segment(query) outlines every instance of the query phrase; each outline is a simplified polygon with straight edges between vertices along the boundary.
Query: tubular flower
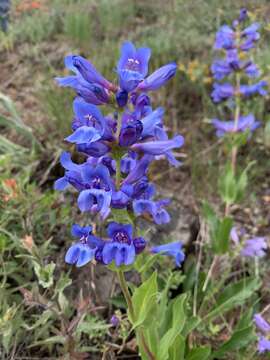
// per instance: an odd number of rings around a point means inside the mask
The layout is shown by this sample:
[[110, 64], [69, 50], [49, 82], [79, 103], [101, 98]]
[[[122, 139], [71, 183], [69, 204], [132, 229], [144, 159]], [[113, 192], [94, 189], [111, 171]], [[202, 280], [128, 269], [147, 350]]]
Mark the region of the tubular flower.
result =
[[259, 338], [257, 348], [259, 353], [264, 353], [268, 351], [270, 351], [270, 342], [269, 338], [270, 332], [270, 324], [259, 314], [255, 314], [253, 318], [253, 320], [258, 331], [259, 332], [258, 335]]
[[95, 258], [95, 254], [102, 242], [100, 239], [92, 235], [92, 227], [90, 226], [85, 227], [81, 227], [75, 223], [72, 227], [71, 232], [73, 236], [79, 238], [79, 241], [72, 245], [68, 250], [65, 257], [65, 261], [69, 264], [73, 264], [79, 267], [83, 266]]
[[165, 255], [169, 256], [174, 257], [176, 265], [179, 267], [180, 267], [185, 258], [185, 256], [182, 250], [182, 246], [181, 242], [174, 242], [172, 243], [171, 243], [154, 247], [151, 248], [151, 252], [155, 254]]
[[107, 233], [110, 239], [110, 240], [106, 242], [103, 248], [102, 254], [104, 263], [109, 264], [115, 261], [115, 266], [125, 265], [129, 265], [133, 263], [135, 259], [136, 254], [142, 252], [146, 245], [145, 239], [141, 238], [132, 238], [132, 225], [128, 224], [125, 225], [113, 222], [108, 225]]

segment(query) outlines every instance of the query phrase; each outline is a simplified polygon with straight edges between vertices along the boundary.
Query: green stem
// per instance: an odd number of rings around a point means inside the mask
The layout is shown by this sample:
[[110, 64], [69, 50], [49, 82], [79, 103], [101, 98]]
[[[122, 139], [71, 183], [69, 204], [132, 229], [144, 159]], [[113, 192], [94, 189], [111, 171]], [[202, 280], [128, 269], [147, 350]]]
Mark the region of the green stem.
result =
[[[117, 273], [118, 278], [121, 289], [123, 293], [128, 306], [129, 314], [132, 325], [135, 321], [135, 313], [131, 297], [124, 274], [122, 270], [118, 270]], [[151, 351], [148, 346], [144, 335], [143, 330], [140, 326], [136, 331], [138, 336], [138, 341], [141, 345], [144, 352], [147, 356], [149, 360], [155, 360], [155, 356], [154, 355]]]
[[116, 159], [116, 188], [118, 189], [120, 188], [121, 180], [121, 159]]
[[122, 270], [118, 270], [117, 273], [118, 278], [121, 289], [124, 295], [125, 299], [127, 303], [131, 321], [133, 323], [135, 320], [135, 314], [133, 306], [132, 301], [128, 288], [123, 271]]

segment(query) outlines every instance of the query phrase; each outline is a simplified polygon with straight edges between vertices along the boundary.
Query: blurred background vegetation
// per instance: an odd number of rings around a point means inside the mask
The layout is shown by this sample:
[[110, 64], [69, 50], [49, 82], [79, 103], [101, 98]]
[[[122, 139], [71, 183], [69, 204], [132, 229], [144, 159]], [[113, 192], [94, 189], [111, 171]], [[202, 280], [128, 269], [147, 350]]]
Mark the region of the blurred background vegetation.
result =
[[[153, 173], [164, 183], [166, 178], [181, 188], [186, 184], [196, 210], [203, 195], [214, 201], [218, 168], [224, 154], [216, 148], [217, 141], [209, 122], [210, 118], [223, 115], [211, 102], [210, 95], [212, 81], [209, 68], [213, 57], [213, 43], [216, 30], [222, 24], [235, 18], [241, 5], [247, 7], [253, 19], [262, 23], [262, 40], [254, 56], [261, 67], [264, 77], [269, 81], [270, 61], [270, 25], [269, 21], [270, 3], [266, 0], [241, 1], [237, 0], [166, 0], [42, 0], [38, 1], [14, 0], [12, 4], [9, 27], [6, 33], [0, 31], [0, 55], [1, 67], [0, 90], [0, 245], [1, 276], [0, 281], [0, 335], [1, 339], [0, 352], [3, 359], [13, 359], [56, 358], [68, 353], [71, 359], [84, 358], [76, 352], [91, 352], [92, 356], [111, 347], [110, 343], [119, 343], [128, 335], [124, 320], [117, 335], [108, 326], [113, 304], [104, 310], [85, 289], [85, 279], [80, 278], [78, 271], [72, 270], [64, 264], [63, 258], [67, 245], [71, 240], [69, 235], [71, 222], [79, 216], [71, 200], [63, 201], [63, 197], [52, 190], [53, 182], [62, 174], [57, 160], [65, 147], [63, 139], [69, 132], [72, 115], [72, 92], [57, 88], [52, 78], [65, 73], [63, 59], [68, 53], [76, 53], [87, 57], [110, 81], [117, 77], [113, 71], [117, 62], [121, 41], [129, 39], [139, 46], [145, 45], [152, 48], [150, 71], [170, 61], [177, 61], [179, 68], [176, 77], [154, 97], [154, 105], [166, 106], [166, 122], [172, 133], [179, 132], [186, 137], [186, 159], [181, 170], [175, 170], [167, 177], [167, 169], [165, 165], [159, 173], [154, 168]], [[256, 146], [249, 146], [244, 158], [257, 160], [257, 166], [252, 175], [248, 216], [253, 219], [252, 210], [256, 209], [256, 226], [267, 226], [269, 213], [257, 210], [270, 205], [269, 170], [270, 132], [269, 99], [264, 103], [258, 100], [252, 105], [263, 124], [255, 140]], [[114, 298], [120, 305], [121, 299]]]

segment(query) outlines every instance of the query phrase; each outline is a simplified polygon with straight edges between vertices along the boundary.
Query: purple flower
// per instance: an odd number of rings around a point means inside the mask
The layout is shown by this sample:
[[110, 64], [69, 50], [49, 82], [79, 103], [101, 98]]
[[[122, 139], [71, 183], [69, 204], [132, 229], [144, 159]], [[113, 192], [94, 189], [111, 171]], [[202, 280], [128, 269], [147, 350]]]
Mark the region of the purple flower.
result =
[[[270, 351], [270, 339], [269, 341], [267, 337], [268, 337], [270, 333], [270, 324], [259, 314], [255, 314], [253, 318], [253, 320], [257, 328], [261, 334], [259, 335], [258, 348], [259, 353], [263, 353], [267, 351]], [[266, 338], [265, 336], [266, 334], [267, 336]]]
[[71, 154], [67, 152], [63, 152], [65, 153], [62, 153], [60, 158], [60, 162], [62, 166], [66, 171], [64, 176], [56, 181], [54, 185], [54, 189], [57, 190], [61, 191], [66, 189], [69, 185], [73, 186], [79, 191], [85, 188], [85, 185], [81, 174], [82, 170], [82, 169], [86, 164], [87, 163], [80, 164], [76, 164], [72, 162], [71, 158]]
[[110, 320], [110, 322], [113, 327], [117, 327], [120, 323], [120, 319], [115, 315], [113, 315]]
[[241, 70], [245, 72], [247, 76], [252, 77], [250, 78], [258, 77], [259, 75], [259, 71], [256, 65], [250, 61], [241, 61], [239, 60], [237, 50], [234, 49], [227, 52], [227, 56], [226, 59], [219, 59], [214, 61], [211, 67], [211, 70], [213, 74], [215, 79], [220, 80], [229, 75], [235, 71], [239, 71]]
[[137, 157], [136, 155], [134, 156], [132, 152], [126, 156], [124, 156], [121, 160], [121, 172], [125, 174], [129, 174], [134, 168], [135, 167], [137, 162], [136, 157]]
[[153, 156], [149, 155], [145, 155], [139, 160], [138, 160], [136, 164], [132, 169], [129, 174], [125, 179], [123, 182], [123, 183], [127, 184], [131, 184], [136, 182], [141, 179], [145, 175], [147, 171], [149, 166], [153, 159]]
[[228, 83], [221, 84], [217, 83], [214, 83], [213, 86], [214, 89], [211, 95], [212, 98], [215, 103], [217, 103], [228, 99], [234, 95], [234, 86]]
[[226, 50], [230, 49], [235, 48], [235, 34], [233, 30], [228, 26], [227, 25], [223, 25], [219, 30], [216, 35], [216, 38], [214, 48], [217, 49], [226, 49]]
[[119, 81], [121, 89], [127, 92], [130, 92], [134, 90], [147, 74], [148, 70], [148, 64], [151, 54], [151, 50], [148, 48], [142, 48], [136, 49], [134, 45], [130, 42], [124, 42], [121, 49], [121, 56], [118, 63], [117, 68], [117, 72], [119, 77]]
[[246, 240], [243, 247], [241, 251], [241, 255], [245, 257], [261, 257], [265, 256], [267, 247], [266, 239], [263, 237], [257, 237], [250, 239]]
[[71, 232], [73, 236], [80, 239], [78, 243], [73, 244], [68, 250], [65, 257], [65, 261], [69, 264], [74, 264], [78, 267], [84, 266], [95, 257], [95, 253], [99, 246], [101, 245], [102, 241], [91, 234], [92, 230], [91, 226], [84, 227], [80, 227], [80, 226], [76, 224], [72, 226], [72, 230]]
[[239, 22], [242, 22], [246, 20], [248, 16], [248, 12], [246, 8], [242, 8], [241, 10], [240, 8], [239, 20]]
[[133, 191], [133, 186], [128, 184], [123, 184], [119, 190], [117, 191], [113, 191], [112, 196], [111, 204], [113, 208], [123, 208], [127, 206], [131, 199], [131, 198]]
[[102, 255], [104, 263], [108, 265], [114, 261], [116, 266], [129, 265], [133, 263], [135, 259], [136, 254], [140, 253], [145, 247], [146, 243], [143, 238], [137, 238], [133, 239], [132, 234], [132, 225], [128, 224], [121, 224], [114, 222], [109, 224], [107, 231], [110, 240], [106, 242], [103, 248]]
[[147, 214], [151, 216], [156, 224], [165, 224], [169, 222], [170, 222], [170, 216], [166, 210], [165, 211], [164, 206], [166, 206], [169, 204], [169, 200], [165, 199], [160, 201], [155, 202], [150, 200], [144, 199], [141, 199], [133, 201], [133, 209], [136, 216], [141, 216], [139, 215]]
[[122, 125], [119, 137], [119, 145], [123, 147], [127, 147], [133, 144], [137, 141], [138, 141], [141, 136], [143, 129], [142, 121], [134, 119], [130, 114], [124, 114], [122, 118]]
[[180, 267], [185, 258], [185, 255], [182, 250], [182, 243], [180, 242], [172, 242], [174, 243], [170, 243], [158, 246], [152, 247], [151, 250], [152, 253], [157, 254], [165, 255], [174, 257], [177, 266]]
[[249, 85], [241, 85], [240, 88], [240, 92], [243, 96], [247, 97], [258, 94], [259, 95], [263, 96], [267, 95], [267, 90], [263, 89], [268, 85], [267, 82], [262, 80], [255, 84]]
[[55, 79], [59, 86], [65, 87], [69, 87], [73, 88], [76, 92], [78, 96], [82, 97], [86, 102], [96, 105], [101, 105], [110, 101], [110, 96], [108, 90], [98, 84], [94, 83], [89, 84], [79, 75], [76, 76], [69, 76], [62, 78], [57, 77]]
[[125, 90], [119, 90], [116, 95], [116, 100], [119, 107], [122, 107], [126, 106], [126, 105], [128, 101], [128, 92]]
[[258, 343], [258, 349], [259, 353], [263, 353], [267, 351], [270, 351], [270, 340], [269, 340], [265, 337], [264, 336], [260, 336]]
[[236, 124], [234, 120], [226, 121], [221, 121], [217, 119], [212, 120], [212, 123], [216, 129], [216, 134], [218, 137], [222, 137], [227, 133], [231, 133], [244, 132], [248, 130], [252, 132], [257, 129], [260, 125], [260, 122], [256, 120], [253, 114], [250, 114], [246, 116], [241, 116]]
[[152, 141], [140, 143], [137, 143], [131, 146], [132, 151], [142, 152], [143, 153], [157, 156], [158, 155], [166, 155], [169, 161], [174, 165], [178, 165], [178, 162], [175, 163], [173, 160], [175, 160], [171, 155], [170, 150], [174, 149], [175, 148], [180, 148], [184, 143], [184, 139], [181, 135], [177, 135], [172, 139], [168, 140]]
[[148, 115], [152, 110], [151, 105], [151, 101], [148, 95], [144, 93], [139, 93], [141, 94], [136, 93], [132, 93], [131, 96], [131, 101], [135, 108], [134, 112], [134, 116], [139, 120], [143, 117]]
[[90, 143], [78, 144], [77, 146], [77, 150], [90, 156], [98, 158], [107, 154], [110, 149], [109, 146], [101, 141], [96, 141], [98, 142]]
[[92, 131], [93, 135], [98, 139], [111, 140], [113, 139], [113, 123], [108, 119], [104, 118], [100, 110], [97, 106], [90, 104], [86, 102], [81, 98], [76, 98], [73, 103], [74, 119], [72, 124], [72, 128], [75, 133], [68, 137], [68, 139], [73, 137], [75, 141], [70, 141], [77, 143], [86, 143], [89, 141], [81, 141], [85, 139], [83, 138], [80, 139], [76, 131], [82, 127], [83, 127], [87, 133], [87, 127], [89, 128], [88, 132]]
[[149, 76], [146, 79], [139, 83], [138, 88], [139, 90], [146, 91], [151, 91], [159, 89], [162, 86], [175, 75], [177, 68], [177, 67], [176, 63], [169, 63], [171, 64], [164, 65]]
[[255, 324], [258, 329], [259, 330], [264, 333], [270, 333], [270, 324], [259, 314], [255, 314], [253, 318]]
[[93, 213], [99, 213], [104, 220], [108, 215], [110, 211], [110, 207], [113, 187], [113, 185], [108, 168], [101, 164], [99, 164], [95, 169], [90, 166], [84, 167], [82, 171], [82, 177], [85, 183], [87, 183], [87, 189], [82, 191], [81, 192], [78, 198], [78, 205], [79, 209], [83, 212], [89, 211]]
[[259, 40], [260, 39], [260, 35], [258, 31], [259, 27], [260, 29], [260, 24], [258, 23], [254, 23], [242, 31], [241, 36], [241, 37], [243, 40], [243, 41], [240, 46], [241, 50], [246, 51], [248, 51], [255, 46], [255, 42]]
[[77, 55], [68, 55], [65, 59], [65, 64], [66, 68], [76, 73], [77, 75], [80, 74], [84, 80], [91, 84], [91, 83], [95, 83], [109, 90], [115, 91], [116, 87], [110, 82], [101, 75], [89, 61], [82, 57]]
[[142, 127], [143, 125], [142, 134], [142, 138], [148, 137], [155, 136], [155, 133], [156, 127], [161, 126], [162, 126], [162, 120], [164, 113], [164, 109], [161, 107], [160, 107], [155, 110], [149, 113], [148, 115], [141, 119]]

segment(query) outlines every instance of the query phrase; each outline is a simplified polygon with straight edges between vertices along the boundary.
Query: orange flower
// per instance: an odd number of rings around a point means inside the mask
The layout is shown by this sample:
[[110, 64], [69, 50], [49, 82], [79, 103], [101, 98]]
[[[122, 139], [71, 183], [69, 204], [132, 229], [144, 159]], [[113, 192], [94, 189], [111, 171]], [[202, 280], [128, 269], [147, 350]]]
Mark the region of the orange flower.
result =
[[30, 253], [31, 252], [34, 245], [34, 243], [33, 239], [31, 235], [26, 235], [25, 237], [21, 239], [22, 244], [26, 250], [27, 249]]
[[30, 5], [31, 8], [34, 9], [40, 9], [41, 7], [41, 3], [36, 1], [32, 1]]
[[18, 187], [17, 183], [15, 179], [6, 179], [2, 182], [8, 193], [9, 194], [4, 195], [3, 198], [4, 201], [7, 202], [12, 199], [16, 198], [18, 195]]

